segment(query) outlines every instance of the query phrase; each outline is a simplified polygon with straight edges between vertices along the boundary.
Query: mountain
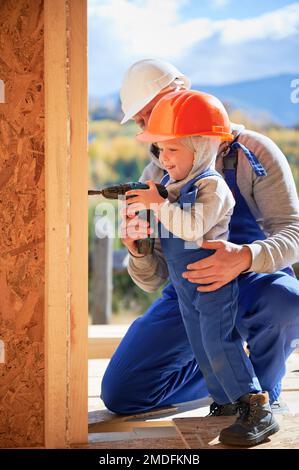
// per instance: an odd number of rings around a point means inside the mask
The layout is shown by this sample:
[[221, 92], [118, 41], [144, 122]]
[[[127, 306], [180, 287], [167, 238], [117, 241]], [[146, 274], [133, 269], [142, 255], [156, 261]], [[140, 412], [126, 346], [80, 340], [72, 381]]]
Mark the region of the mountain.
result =
[[292, 75], [283, 75], [279, 76], [271, 77], [261, 79], [230, 84], [220, 86], [194, 85], [193, 88], [207, 92], [215, 95], [223, 101], [235, 108], [241, 109], [253, 117], [264, 114], [268, 116], [273, 122], [287, 127], [291, 127], [299, 123], [299, 103], [296, 104], [291, 102], [291, 94], [294, 88], [291, 88], [291, 82], [296, 78]]
[[[223, 101], [231, 109], [240, 109], [248, 114], [251, 118], [263, 121], [272, 121], [273, 123], [287, 127], [298, 125], [299, 121], [299, 103], [293, 103], [291, 100], [291, 93], [295, 90], [291, 86], [291, 82], [298, 77], [291, 75], [281, 75], [254, 80], [240, 82], [224, 85], [205, 85], [193, 84], [192, 88], [213, 94]], [[119, 120], [121, 115], [119, 97], [118, 92], [105, 97], [89, 97], [91, 116], [99, 119], [108, 118]]]

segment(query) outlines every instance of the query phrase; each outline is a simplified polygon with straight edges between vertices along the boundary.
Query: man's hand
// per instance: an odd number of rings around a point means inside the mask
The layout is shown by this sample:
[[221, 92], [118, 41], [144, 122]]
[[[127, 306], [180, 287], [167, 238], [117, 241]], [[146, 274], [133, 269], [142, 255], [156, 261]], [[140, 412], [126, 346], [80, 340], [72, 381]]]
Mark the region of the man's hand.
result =
[[190, 281], [190, 282], [200, 284], [211, 284], [207, 286], [200, 286], [196, 289], [201, 292], [206, 292], [215, 291], [235, 278], [243, 271], [249, 270], [252, 262], [252, 257], [250, 249], [246, 246], [242, 246], [229, 242], [221, 240], [216, 240], [210, 241], [204, 240], [200, 247], [206, 249], [218, 250], [215, 253], [208, 257], [188, 265], [187, 266], [188, 271], [184, 272], [182, 276]]
[[139, 254], [137, 249], [136, 240], [144, 238], [147, 238], [148, 234], [152, 233], [152, 232], [147, 221], [139, 218], [135, 214], [128, 213], [128, 208], [126, 204], [120, 209], [121, 221], [120, 230], [122, 243], [126, 246], [131, 254], [136, 257], [143, 257], [143, 254]]

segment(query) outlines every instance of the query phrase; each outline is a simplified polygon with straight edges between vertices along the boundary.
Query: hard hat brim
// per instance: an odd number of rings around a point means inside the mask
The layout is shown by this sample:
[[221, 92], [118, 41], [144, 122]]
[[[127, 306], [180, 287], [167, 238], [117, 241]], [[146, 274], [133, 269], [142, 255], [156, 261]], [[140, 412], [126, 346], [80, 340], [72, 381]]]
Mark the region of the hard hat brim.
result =
[[125, 123], [131, 119], [139, 112], [157, 96], [157, 94], [158, 93], [154, 92], [146, 98], [141, 101], [140, 101], [130, 108], [125, 114], [123, 118], [120, 123], [120, 124], [124, 124]]
[[[149, 94], [142, 100], [136, 103], [128, 109], [120, 123], [120, 124], [124, 124], [125, 123], [131, 119], [137, 114], [146, 106], [165, 88], [169, 85], [171, 84], [174, 79], [173, 77], [170, 77], [170, 79], [166, 81], [160, 91], [156, 90]], [[186, 89], [190, 89], [191, 85], [191, 82], [189, 78], [184, 75], [178, 75], [177, 79], [178, 78], [182, 80]]]
[[[179, 139], [185, 137], [187, 137], [187, 135], [158, 135], [160, 134], [155, 135], [147, 131], [144, 131], [136, 135], [137, 140], [141, 141], [142, 142], [161, 142], [170, 140]], [[188, 136], [202, 136], [219, 137], [224, 141], [231, 141], [235, 138], [232, 134], [228, 133], [218, 132], [219, 133], [215, 132], [212, 133], [208, 131], [209, 132], [202, 132], [195, 134], [188, 134]]]

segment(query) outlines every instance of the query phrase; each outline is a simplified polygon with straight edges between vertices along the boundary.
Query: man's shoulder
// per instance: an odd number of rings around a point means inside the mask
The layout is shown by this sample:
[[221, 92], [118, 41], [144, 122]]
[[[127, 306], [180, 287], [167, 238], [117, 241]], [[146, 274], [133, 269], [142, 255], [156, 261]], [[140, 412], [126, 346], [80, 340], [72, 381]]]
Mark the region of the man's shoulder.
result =
[[243, 129], [240, 133], [238, 137], [238, 142], [242, 143], [252, 151], [254, 152], [254, 150], [262, 152], [263, 151], [272, 152], [275, 148], [275, 151], [279, 149], [276, 144], [272, 139], [265, 135], [259, 132], [248, 129]]
[[240, 133], [237, 141], [244, 145], [256, 155], [260, 162], [266, 164], [266, 166], [272, 162], [278, 164], [281, 162], [285, 162], [286, 158], [283, 153], [272, 139], [265, 135], [261, 133], [247, 129], [243, 129]]

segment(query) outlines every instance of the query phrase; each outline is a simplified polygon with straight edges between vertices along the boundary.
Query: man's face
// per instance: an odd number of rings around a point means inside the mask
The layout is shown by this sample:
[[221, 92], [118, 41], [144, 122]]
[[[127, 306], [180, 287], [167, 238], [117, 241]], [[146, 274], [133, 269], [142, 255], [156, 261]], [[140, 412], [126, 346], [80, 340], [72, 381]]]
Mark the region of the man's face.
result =
[[162, 97], [163, 96], [171, 91], [173, 91], [173, 89], [169, 89], [165, 91], [163, 91], [157, 95], [154, 99], [149, 102], [145, 107], [132, 117], [132, 118], [139, 127], [143, 130], [147, 129], [148, 122], [152, 111], [155, 105]]

